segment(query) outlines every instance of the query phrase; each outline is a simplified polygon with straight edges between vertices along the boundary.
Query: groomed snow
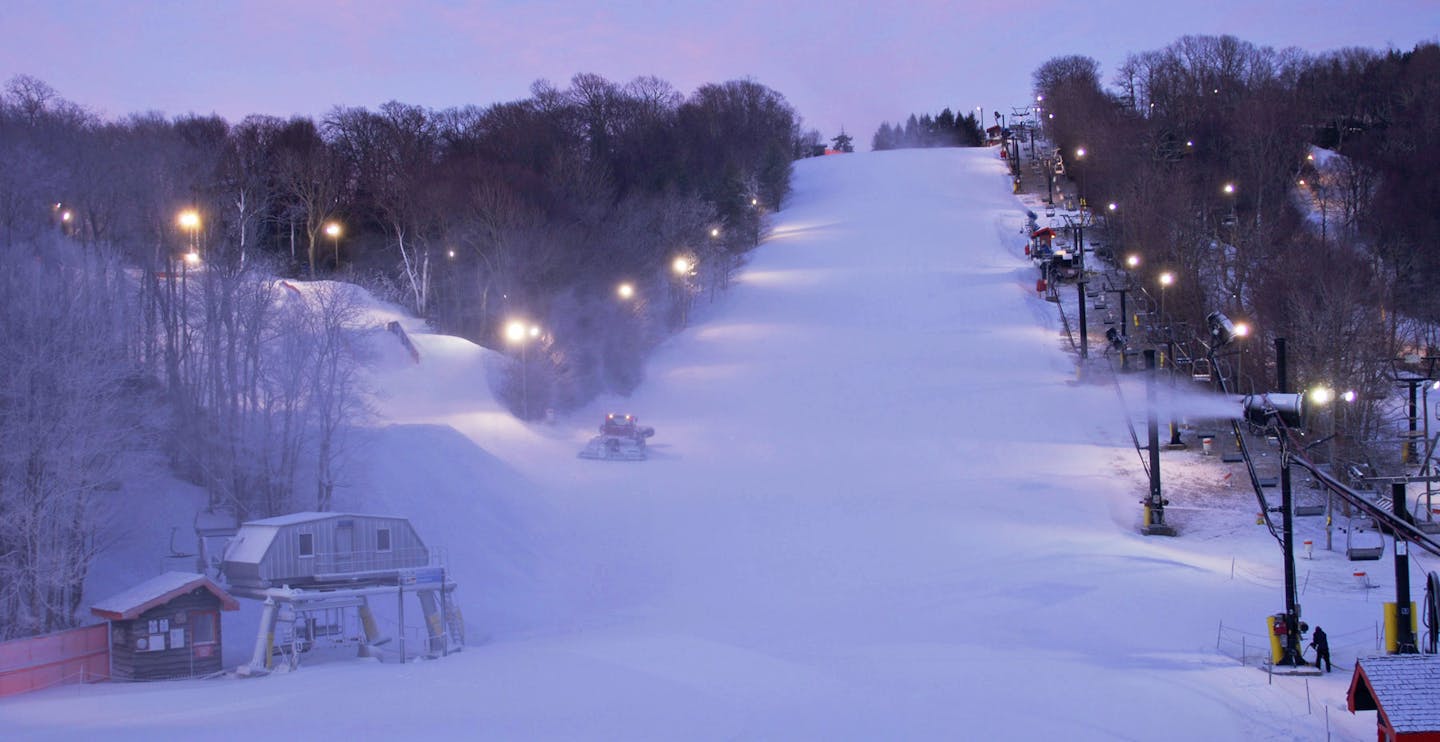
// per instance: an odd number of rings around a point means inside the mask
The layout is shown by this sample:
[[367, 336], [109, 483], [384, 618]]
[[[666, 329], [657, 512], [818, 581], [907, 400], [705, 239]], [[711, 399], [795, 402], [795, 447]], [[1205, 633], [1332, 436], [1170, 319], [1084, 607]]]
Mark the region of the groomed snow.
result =
[[[514, 739], [890, 739], [1241, 740], [1371, 739], [1375, 717], [1342, 713], [1348, 671], [1315, 679], [1275, 678], [1215, 651], [1221, 622], [1260, 634], [1265, 614], [1281, 609], [1279, 550], [1243, 504], [1176, 512], [1183, 534], [1174, 540], [1137, 534], [1144, 483], [1113, 386], [1078, 382], [1052, 307], [1034, 294], [1034, 273], [1023, 253], [1023, 211], [993, 150], [942, 150], [845, 155], [798, 162], [794, 196], [732, 289], [652, 358], [646, 381], [630, 399], [606, 399], [552, 426], [520, 424], [495, 404], [482, 379], [504, 357], [454, 338], [415, 334], [419, 365], [377, 334], [380, 410], [389, 424], [368, 434], [336, 508], [410, 516], [427, 544], [447, 548], [473, 641], [461, 655], [403, 666], [334, 661], [260, 679], [66, 687], [0, 702], [0, 729], [10, 738], [213, 739], [403, 737]], [[1305, 613], [1335, 636], [1374, 625], [1379, 602], [1335, 576], [1350, 573], [1342, 555], [1318, 551]], [[605, 412], [631, 412], [656, 429], [650, 461], [628, 465], [574, 457]], [[253, 622], [226, 625], [227, 656], [248, 656]], [[1209, 464], [1174, 455], [1181, 481], [1194, 490]], [[1381, 579], [1389, 561], [1369, 566]]]

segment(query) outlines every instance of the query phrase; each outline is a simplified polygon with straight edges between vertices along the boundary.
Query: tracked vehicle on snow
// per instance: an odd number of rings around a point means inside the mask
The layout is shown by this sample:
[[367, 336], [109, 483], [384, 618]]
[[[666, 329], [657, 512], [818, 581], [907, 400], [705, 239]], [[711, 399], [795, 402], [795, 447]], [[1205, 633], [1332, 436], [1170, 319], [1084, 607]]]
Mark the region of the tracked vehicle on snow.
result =
[[599, 427], [600, 435], [592, 438], [583, 450], [577, 455], [581, 458], [604, 460], [641, 461], [647, 458], [646, 439], [654, 435], [654, 428], [639, 426], [637, 417], [612, 413], [608, 415]]

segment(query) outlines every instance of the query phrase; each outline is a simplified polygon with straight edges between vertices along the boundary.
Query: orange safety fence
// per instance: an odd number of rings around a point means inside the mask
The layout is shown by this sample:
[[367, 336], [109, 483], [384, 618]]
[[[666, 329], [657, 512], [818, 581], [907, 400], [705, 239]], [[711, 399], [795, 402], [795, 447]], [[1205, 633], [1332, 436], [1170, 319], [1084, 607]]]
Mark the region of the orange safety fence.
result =
[[0, 643], [0, 698], [64, 684], [101, 681], [110, 679], [110, 661], [108, 644], [109, 626], [103, 623], [59, 632]]

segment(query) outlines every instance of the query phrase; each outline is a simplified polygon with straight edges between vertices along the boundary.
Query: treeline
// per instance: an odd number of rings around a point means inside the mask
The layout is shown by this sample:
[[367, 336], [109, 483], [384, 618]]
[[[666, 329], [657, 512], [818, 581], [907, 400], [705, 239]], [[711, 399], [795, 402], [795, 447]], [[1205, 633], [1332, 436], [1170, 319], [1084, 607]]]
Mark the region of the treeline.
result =
[[215, 116], [139, 114], [108, 121], [63, 98], [38, 79], [15, 77], [0, 96], [0, 637], [52, 630], [73, 621], [91, 558], [102, 548], [103, 493], [124, 481], [124, 462], [152, 451], [166, 457], [175, 473], [205, 489], [212, 506], [234, 508], [243, 519], [330, 506], [350, 427], [366, 413], [358, 371], [378, 329], [358, 327], [356, 302], [345, 284], [291, 279], [337, 278], [362, 284], [409, 307], [439, 329], [522, 354], [501, 333], [511, 319], [537, 329], [522, 338], [524, 363], [510, 363], [503, 393], [518, 414], [582, 404], [603, 389], [626, 393], [639, 382], [644, 354], [685, 320], [694, 297], [721, 290], [743, 256], [762, 239], [766, 213], [784, 203], [794, 156], [810, 153], [819, 134], [799, 132], [797, 116], [778, 93], [750, 80], [708, 85], [685, 97], [657, 78], [641, 78], [621, 86], [594, 75], [577, 75], [565, 89], [538, 82], [526, 100], [439, 111], [393, 102], [374, 110], [338, 107], [321, 119], [252, 116], [233, 124]]
[[1276, 51], [1231, 37], [1187, 36], [1162, 49], [1129, 55], [1106, 89], [1096, 60], [1078, 56], [1052, 58], [1034, 72], [1035, 93], [1045, 97], [1046, 129], [1090, 204], [1116, 202], [1112, 226], [1124, 250], [1142, 255], [1141, 280], [1153, 294], [1159, 272], [1174, 271], [1176, 284], [1167, 289], [1167, 315], [1203, 338], [1205, 315], [1217, 309], [1249, 320], [1257, 332], [1243, 356], [1246, 391], [1273, 389], [1272, 340], [1288, 339], [1291, 385], [1356, 390], [1359, 402], [1342, 412], [1320, 410], [1338, 417], [1346, 456], [1367, 460], [1380, 454], [1349, 442], [1373, 438], [1380, 421], [1378, 402], [1394, 389], [1392, 361], [1403, 354], [1436, 355], [1440, 301], [1433, 289], [1440, 267], [1440, 137], [1440, 48], [1431, 42], [1403, 52], [1348, 49], [1314, 55], [1291, 49]]
[[962, 146], [982, 146], [984, 135], [979, 121], [973, 112], [968, 112], [964, 117], [959, 117], [947, 107], [937, 115], [923, 114], [918, 117], [912, 113], [903, 125], [883, 122], [872, 137], [872, 151], [906, 148], [947, 147]]

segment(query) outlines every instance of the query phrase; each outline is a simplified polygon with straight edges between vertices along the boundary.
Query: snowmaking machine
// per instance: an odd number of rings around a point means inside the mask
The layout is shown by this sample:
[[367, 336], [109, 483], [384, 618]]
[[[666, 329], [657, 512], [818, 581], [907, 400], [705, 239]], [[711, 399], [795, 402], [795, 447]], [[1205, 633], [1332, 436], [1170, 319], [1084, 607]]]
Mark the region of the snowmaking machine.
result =
[[654, 428], [640, 426], [636, 417], [624, 414], [608, 414], [599, 427], [600, 435], [594, 437], [578, 455], [581, 458], [607, 460], [639, 461], [647, 459], [646, 439], [654, 435]]

